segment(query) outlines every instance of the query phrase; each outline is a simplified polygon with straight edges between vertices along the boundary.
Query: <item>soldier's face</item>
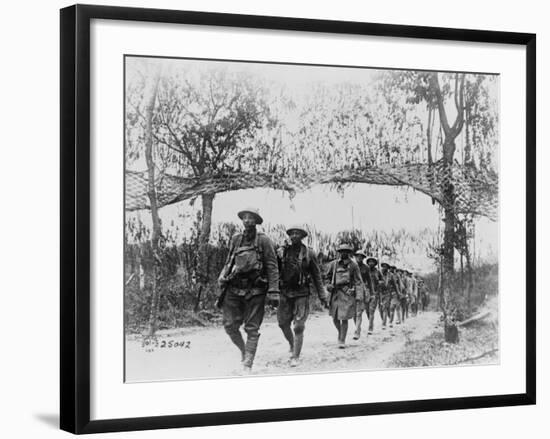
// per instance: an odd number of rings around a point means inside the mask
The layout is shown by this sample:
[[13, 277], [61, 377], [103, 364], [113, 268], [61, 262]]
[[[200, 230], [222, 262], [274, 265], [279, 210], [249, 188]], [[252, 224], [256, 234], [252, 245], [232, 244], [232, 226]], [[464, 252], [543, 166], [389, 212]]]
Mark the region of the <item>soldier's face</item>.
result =
[[346, 260], [348, 259], [350, 255], [348, 251], [341, 251], [340, 254], [341, 259]]
[[242, 215], [242, 219], [243, 225], [245, 229], [251, 229], [255, 227], [256, 225], [256, 220], [255, 216], [250, 213], [246, 212]]
[[375, 265], [374, 261], [370, 260], [367, 264], [371, 269], [375, 267], [376, 263]]
[[357, 258], [358, 263], [363, 263], [364, 259], [365, 259], [364, 257], [360, 255], [356, 255], [356, 260]]
[[289, 236], [291, 243], [295, 245], [301, 242], [302, 238], [302, 233], [296, 230], [292, 230], [289, 232]]

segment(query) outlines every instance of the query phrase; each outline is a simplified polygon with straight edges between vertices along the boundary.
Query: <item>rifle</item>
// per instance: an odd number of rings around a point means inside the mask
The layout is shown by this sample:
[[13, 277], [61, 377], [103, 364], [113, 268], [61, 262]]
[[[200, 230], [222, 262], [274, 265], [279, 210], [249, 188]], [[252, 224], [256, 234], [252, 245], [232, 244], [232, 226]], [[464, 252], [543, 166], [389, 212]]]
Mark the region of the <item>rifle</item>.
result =
[[223, 305], [223, 302], [227, 293], [228, 287], [229, 287], [229, 283], [225, 283], [223, 287], [221, 287], [221, 289], [220, 293], [217, 298], [215, 305], [218, 309], [221, 309]]
[[230, 257], [228, 262], [223, 268], [219, 279], [220, 287], [220, 293], [217, 298], [215, 305], [218, 309], [222, 308], [224, 300], [230, 285], [232, 271], [234, 267], [235, 257], [235, 249], [239, 247], [242, 240], [242, 236], [241, 236], [238, 243], [230, 249]]
[[220, 282], [220, 292], [218, 296], [215, 304], [217, 308], [221, 309], [223, 305], [224, 300], [230, 285], [230, 280], [227, 276], [230, 274], [234, 264], [234, 255], [232, 255], [228, 264], [223, 269], [221, 274], [219, 284]]

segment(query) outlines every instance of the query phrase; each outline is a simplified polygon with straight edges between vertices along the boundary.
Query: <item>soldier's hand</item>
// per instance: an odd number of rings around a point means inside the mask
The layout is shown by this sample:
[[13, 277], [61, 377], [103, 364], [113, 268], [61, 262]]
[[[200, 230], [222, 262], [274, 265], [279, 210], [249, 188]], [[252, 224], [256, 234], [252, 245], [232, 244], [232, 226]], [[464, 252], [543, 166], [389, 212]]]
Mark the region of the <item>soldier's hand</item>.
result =
[[277, 307], [279, 303], [279, 293], [275, 292], [268, 292], [267, 295], [266, 301], [268, 306], [275, 307]]

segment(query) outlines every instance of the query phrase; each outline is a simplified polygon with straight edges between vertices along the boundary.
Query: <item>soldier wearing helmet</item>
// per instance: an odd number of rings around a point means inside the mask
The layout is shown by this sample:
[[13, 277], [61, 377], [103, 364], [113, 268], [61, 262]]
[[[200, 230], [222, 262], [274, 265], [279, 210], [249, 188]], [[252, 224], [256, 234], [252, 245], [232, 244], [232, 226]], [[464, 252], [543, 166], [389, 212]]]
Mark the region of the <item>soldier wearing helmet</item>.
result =
[[383, 317], [380, 301], [380, 295], [379, 286], [382, 280], [382, 276], [377, 268], [378, 260], [370, 255], [366, 260], [369, 271], [369, 282], [368, 287], [370, 291], [367, 310], [368, 310], [369, 323], [368, 334], [372, 334], [374, 327], [374, 317], [376, 309], [378, 306], [381, 318]]
[[356, 301], [362, 302], [364, 297], [364, 289], [360, 271], [356, 262], [352, 260], [353, 248], [347, 244], [342, 244], [337, 248], [338, 258], [330, 264], [325, 276], [328, 283], [327, 288], [330, 293], [329, 310], [335, 326], [338, 332], [338, 348], [345, 348], [345, 341], [348, 328], [348, 320], [356, 316]]
[[[384, 262], [381, 265], [381, 281], [379, 285], [380, 295], [380, 307], [382, 311], [382, 329], [385, 330], [388, 317], [391, 311], [392, 299], [397, 297], [399, 289], [398, 281], [391, 271], [391, 267], [388, 263]], [[394, 326], [390, 321], [390, 327]]]
[[[256, 208], [247, 208], [238, 212], [238, 217], [242, 220], [244, 229], [242, 233], [235, 234], [230, 240], [230, 250], [224, 267], [218, 281], [224, 293], [218, 303], [222, 307], [224, 328], [231, 340], [238, 348], [241, 354], [243, 369], [245, 373], [251, 370], [258, 344], [259, 336], [259, 329], [263, 320], [266, 297], [266, 293], [277, 295], [279, 291], [279, 275], [275, 251], [271, 240], [264, 234], [257, 231], [256, 226], [264, 221]], [[246, 343], [243, 338], [240, 329], [242, 324], [247, 335]]]
[[403, 286], [402, 281], [395, 265], [389, 267], [389, 272], [391, 276], [391, 280], [389, 284], [390, 299], [389, 310], [389, 327], [392, 328], [393, 326], [394, 317], [398, 317], [396, 323], [397, 325], [401, 324], [401, 302]]
[[304, 339], [305, 323], [309, 314], [310, 286], [315, 289], [322, 304], [327, 307], [327, 293], [322, 281], [320, 268], [314, 251], [306, 246], [302, 241], [308, 235], [306, 229], [299, 225], [295, 225], [288, 228], [286, 232], [290, 240], [290, 244], [279, 248], [277, 252], [280, 277], [280, 299], [277, 311], [278, 324], [290, 346], [290, 366], [294, 367], [298, 365]]
[[367, 314], [367, 318], [369, 314], [368, 302], [369, 303], [371, 289], [370, 288], [370, 284], [369, 267], [363, 262], [367, 255], [360, 250], [355, 253], [355, 257], [357, 262], [363, 283], [364, 296], [362, 301], [356, 301], [356, 314], [354, 318], [355, 326], [356, 326], [353, 338], [355, 340], [359, 340], [361, 333], [362, 320], [363, 310]]

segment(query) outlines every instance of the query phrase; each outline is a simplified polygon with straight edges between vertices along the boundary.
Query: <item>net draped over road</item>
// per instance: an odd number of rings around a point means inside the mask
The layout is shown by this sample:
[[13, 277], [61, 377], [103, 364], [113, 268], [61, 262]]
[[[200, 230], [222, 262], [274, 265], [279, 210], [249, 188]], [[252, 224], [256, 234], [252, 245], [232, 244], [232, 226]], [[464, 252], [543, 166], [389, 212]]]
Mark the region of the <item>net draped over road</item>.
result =
[[[455, 213], [477, 214], [496, 221], [498, 214], [498, 177], [493, 173], [478, 169], [472, 165], [461, 165], [456, 163], [451, 167], [440, 161], [430, 165], [425, 163], [415, 164], [367, 166], [361, 169], [339, 169], [289, 176], [261, 173], [228, 172], [215, 175], [206, 175], [199, 177], [182, 177], [165, 173], [157, 176], [155, 183], [159, 208], [204, 194], [212, 194], [243, 189], [266, 188], [280, 189], [292, 194], [306, 190], [317, 184], [330, 184], [343, 185], [351, 183], [360, 183], [399, 186], [409, 186], [431, 197], [443, 205], [444, 201], [443, 186], [442, 182], [449, 182], [453, 185]], [[126, 210], [149, 209], [147, 171], [139, 172], [126, 170], [125, 206]]]

